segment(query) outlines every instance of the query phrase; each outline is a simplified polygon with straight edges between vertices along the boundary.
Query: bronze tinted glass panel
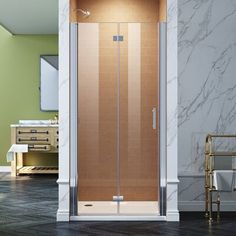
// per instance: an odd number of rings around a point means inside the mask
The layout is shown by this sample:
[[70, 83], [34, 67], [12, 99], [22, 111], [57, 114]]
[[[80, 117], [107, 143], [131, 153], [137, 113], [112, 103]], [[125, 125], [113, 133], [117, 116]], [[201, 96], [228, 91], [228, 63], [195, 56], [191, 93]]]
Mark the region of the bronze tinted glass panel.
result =
[[[120, 96], [120, 183], [120, 194], [124, 197], [124, 201], [158, 201], [158, 138], [158, 128], [153, 130], [153, 114], [152, 109], [157, 108], [158, 102], [158, 93], [157, 89], [158, 75], [158, 63], [157, 59], [158, 53], [157, 42], [157, 24], [143, 23], [131, 23], [127, 24], [123, 23], [120, 26], [120, 32], [125, 38], [124, 42], [120, 42], [120, 85], [121, 89]], [[158, 127], [156, 118], [156, 126]]]
[[78, 107], [79, 113], [79, 131], [78, 148], [79, 152], [78, 163], [78, 197], [80, 201], [112, 201], [112, 196], [117, 194], [117, 177], [116, 168], [117, 158], [116, 154], [117, 150], [117, 140], [116, 135], [117, 125], [117, 103], [116, 99], [117, 91], [117, 62], [118, 58], [117, 53], [117, 43], [113, 42], [112, 37], [117, 34], [117, 24], [107, 24], [109, 23], [99, 24], [79, 24], [79, 28], [78, 32], [79, 36], [78, 59], [78, 96], [79, 103]]

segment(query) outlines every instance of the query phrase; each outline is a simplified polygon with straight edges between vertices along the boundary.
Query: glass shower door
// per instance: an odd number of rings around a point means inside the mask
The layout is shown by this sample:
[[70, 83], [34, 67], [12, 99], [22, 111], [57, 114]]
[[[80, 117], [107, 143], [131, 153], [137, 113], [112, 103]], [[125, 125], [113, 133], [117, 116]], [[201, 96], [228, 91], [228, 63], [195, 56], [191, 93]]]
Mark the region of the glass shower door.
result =
[[123, 39], [120, 43], [120, 92], [119, 104], [120, 108], [119, 117], [119, 121], [120, 125], [119, 130], [120, 138], [119, 147], [120, 151], [119, 160], [120, 175], [119, 180], [119, 192], [123, 200], [119, 204], [119, 214], [136, 214], [147, 215], [152, 214], [157, 215], [158, 211], [158, 170], [158, 116], [157, 112], [158, 104], [158, 28], [156, 23], [121, 23], [119, 26], [119, 32]]
[[117, 125], [118, 121], [117, 110], [117, 96], [118, 86], [117, 82], [118, 70], [118, 47], [117, 42], [113, 41], [113, 36], [117, 35], [118, 25], [115, 23], [78, 23], [78, 118], [78, 131], [79, 135], [78, 140], [78, 214], [117, 214], [117, 202], [113, 200], [113, 196], [117, 196]]
[[157, 23], [78, 23], [78, 30], [78, 162], [78, 215], [90, 214], [95, 215], [107, 214], [116, 215], [158, 215], [158, 172], [159, 168], [158, 157], [158, 116], [157, 112], [158, 104], [158, 32]]

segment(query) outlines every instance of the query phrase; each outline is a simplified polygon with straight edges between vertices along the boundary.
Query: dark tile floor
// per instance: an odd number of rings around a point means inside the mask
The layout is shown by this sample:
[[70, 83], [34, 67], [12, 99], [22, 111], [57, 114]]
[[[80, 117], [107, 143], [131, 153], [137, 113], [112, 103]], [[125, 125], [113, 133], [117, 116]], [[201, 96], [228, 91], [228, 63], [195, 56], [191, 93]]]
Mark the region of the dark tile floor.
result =
[[182, 235], [188, 235], [192, 236], [199, 235], [224, 235], [222, 236], [236, 235], [236, 213], [223, 213], [221, 223], [214, 223], [210, 228], [202, 213], [181, 213], [181, 223], [175, 222], [88, 222], [56, 223], [55, 218], [57, 207], [57, 191], [56, 176], [25, 176], [13, 178], [6, 174], [0, 174], [0, 236], [16, 235], [23, 236], [32, 235], [69, 236], [80, 235], [103, 236], [115, 235], [113, 236], [128, 235], [142, 236], [155, 235], [165, 235], [169, 236]]

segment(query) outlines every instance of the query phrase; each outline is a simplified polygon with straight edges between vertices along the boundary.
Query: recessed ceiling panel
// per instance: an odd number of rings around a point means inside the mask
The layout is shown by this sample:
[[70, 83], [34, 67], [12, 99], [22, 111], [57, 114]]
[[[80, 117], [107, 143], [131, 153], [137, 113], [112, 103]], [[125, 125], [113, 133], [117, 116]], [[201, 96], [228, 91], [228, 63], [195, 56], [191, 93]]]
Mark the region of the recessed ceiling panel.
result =
[[58, 34], [58, 0], [0, 0], [0, 24], [12, 33], [15, 34]]

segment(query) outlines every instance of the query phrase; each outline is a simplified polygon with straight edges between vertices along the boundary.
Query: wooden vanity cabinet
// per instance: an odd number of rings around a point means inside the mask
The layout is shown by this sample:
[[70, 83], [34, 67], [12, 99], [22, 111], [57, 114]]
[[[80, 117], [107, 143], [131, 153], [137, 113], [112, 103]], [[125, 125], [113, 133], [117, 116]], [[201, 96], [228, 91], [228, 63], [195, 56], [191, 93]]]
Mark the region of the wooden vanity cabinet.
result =
[[[11, 126], [11, 144], [28, 144], [28, 153], [39, 153], [47, 155], [47, 153], [58, 153], [59, 144], [58, 143], [59, 139], [59, 135], [58, 126], [54, 125], [55, 126], [43, 127], [33, 127]], [[58, 173], [58, 166], [33, 166], [25, 165], [24, 160], [24, 154], [20, 153], [16, 153], [14, 160], [11, 163], [11, 167], [12, 171], [11, 172], [12, 176], [16, 176], [20, 174], [54, 174]]]

